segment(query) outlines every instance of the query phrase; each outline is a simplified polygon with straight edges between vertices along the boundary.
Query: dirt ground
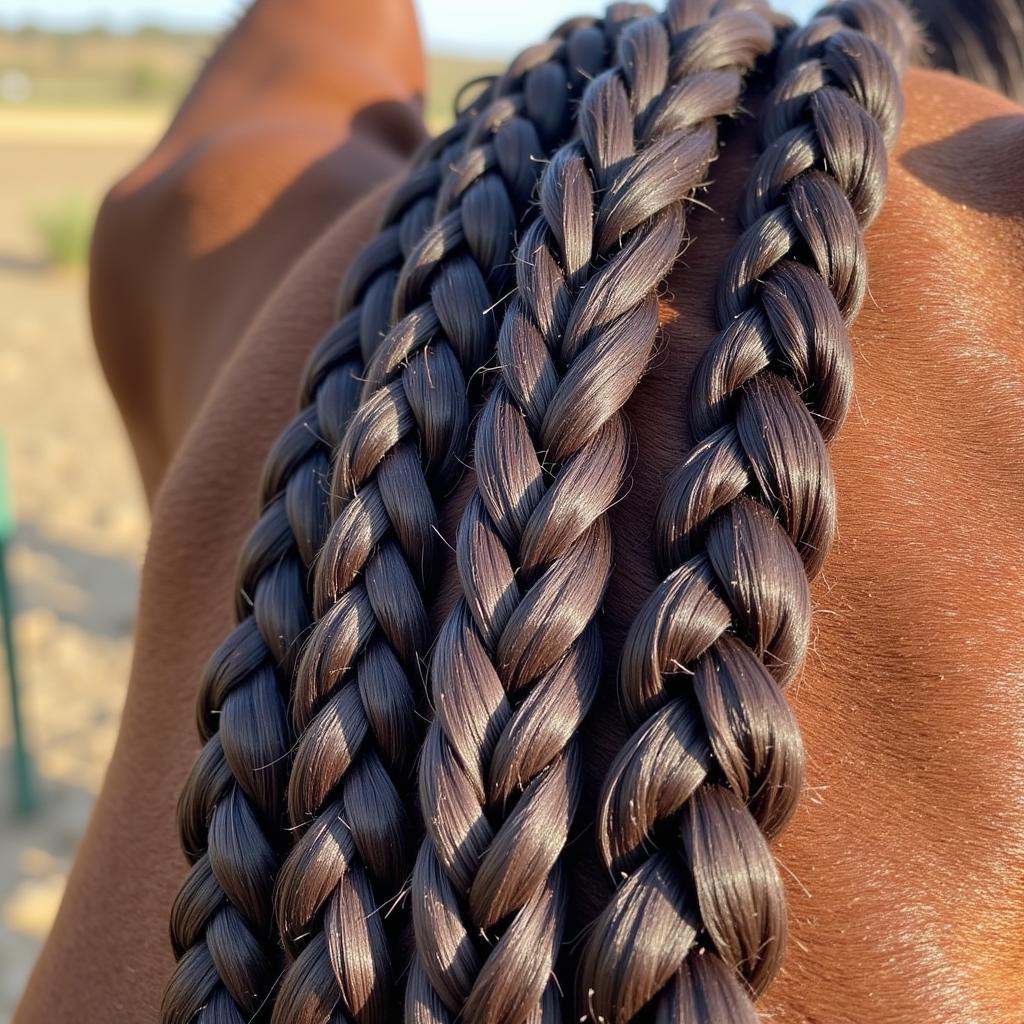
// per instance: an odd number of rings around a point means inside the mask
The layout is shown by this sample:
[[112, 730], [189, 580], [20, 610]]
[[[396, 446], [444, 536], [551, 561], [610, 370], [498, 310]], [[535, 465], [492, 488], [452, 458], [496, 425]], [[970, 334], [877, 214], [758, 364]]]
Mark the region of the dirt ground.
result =
[[32, 225], [34, 208], [77, 194], [91, 201], [155, 139], [164, 119], [158, 113], [0, 112], [0, 310], [0, 433], [7, 445], [18, 526], [10, 557], [17, 604], [16, 632], [28, 732], [35, 756], [40, 807], [31, 819], [14, 817], [6, 682], [0, 709], [0, 1022], [6, 1024], [59, 902], [69, 864], [99, 788], [114, 741], [129, 667], [139, 568], [148, 528], [147, 514], [128, 444], [93, 353], [88, 324], [85, 271], [56, 271], [46, 267]]

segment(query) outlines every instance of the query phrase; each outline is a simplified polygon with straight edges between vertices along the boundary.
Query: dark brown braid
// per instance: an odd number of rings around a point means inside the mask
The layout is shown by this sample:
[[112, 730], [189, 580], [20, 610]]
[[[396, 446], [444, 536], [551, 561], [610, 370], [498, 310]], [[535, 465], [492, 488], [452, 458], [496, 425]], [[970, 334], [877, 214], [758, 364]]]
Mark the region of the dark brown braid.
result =
[[627, 445], [621, 410], [646, 368], [658, 328], [658, 290], [674, 264], [683, 242], [684, 202], [703, 182], [718, 148], [717, 119], [737, 111], [745, 71], [772, 46], [773, 28], [763, 16], [728, 3], [675, 0], [663, 17], [635, 21], [621, 34], [618, 66], [597, 78], [585, 92], [578, 116], [580, 137], [554, 155], [541, 180], [539, 213], [516, 250], [517, 289], [500, 330], [498, 380], [480, 416], [475, 443], [476, 488], [462, 519], [456, 547], [462, 593], [438, 637], [431, 674], [434, 715], [420, 759], [420, 797], [427, 834], [412, 877], [416, 954], [406, 995], [406, 1024], [518, 1024], [563, 1020], [554, 968], [563, 933], [565, 889], [561, 862], [576, 807], [581, 777], [577, 733], [595, 694], [601, 671], [601, 645], [595, 621], [611, 567], [611, 538], [606, 512], [618, 495], [626, 470]]
[[879, 210], [886, 182], [887, 150], [895, 140], [902, 110], [899, 76], [905, 65], [911, 29], [906, 13], [888, 0], [850, 0], [827, 7], [807, 28], [790, 34], [777, 55], [775, 87], [762, 114], [762, 151], [742, 205], [743, 232], [725, 266], [716, 305], [720, 333], [704, 356], [693, 383], [690, 419], [695, 448], [668, 483], [658, 514], [657, 556], [665, 577], [633, 622], [621, 656], [620, 685], [623, 707], [635, 731], [609, 770], [599, 811], [599, 841], [608, 867], [620, 885], [588, 938], [580, 974], [591, 1019], [626, 1024], [645, 1012], [660, 1021], [717, 1024], [757, 1021], [753, 1002], [777, 971], [785, 940], [786, 902], [768, 842], [786, 824], [800, 791], [803, 757], [798, 728], [781, 689], [800, 667], [807, 644], [810, 613], [809, 585], [829, 550], [835, 523], [835, 495], [826, 444], [839, 431], [851, 397], [852, 360], [847, 332], [866, 291], [862, 232]]
[[468, 440], [472, 376], [495, 356], [495, 312], [510, 287], [515, 232], [529, 204], [544, 160], [573, 130], [573, 104], [587, 82], [607, 65], [622, 26], [647, 8], [617, 3], [601, 23], [579, 25], [522, 79], [518, 92], [505, 90], [485, 106], [467, 135], [465, 151], [441, 179], [433, 222], [410, 253], [394, 285], [393, 324], [365, 366], [362, 401], [338, 447], [332, 487], [334, 520], [316, 566], [315, 612], [318, 619], [297, 670], [292, 710], [297, 742], [287, 804], [297, 839], [279, 874], [276, 896], [278, 927], [290, 959], [274, 1007], [275, 1022], [318, 1021], [335, 1012], [364, 1023], [393, 1019], [397, 1004], [386, 915], [403, 890], [417, 841], [407, 806], [414, 758], [422, 735], [421, 667], [433, 638], [426, 610], [436, 583], [440, 546], [436, 506], [462, 470]]
[[[199, 730], [204, 746], [182, 793], [178, 811], [182, 843], [192, 867], [172, 910], [171, 933], [178, 964], [165, 992], [161, 1017], [167, 1023], [248, 1021], [263, 1005], [279, 971], [271, 895], [279, 857], [288, 840], [282, 829], [291, 732], [286, 707], [299, 645], [311, 622], [307, 580], [330, 521], [328, 500], [331, 457], [360, 398], [364, 363], [370, 364], [396, 308], [401, 312], [422, 284], [409, 277], [429, 274], [428, 265], [449, 238], [436, 230], [423, 241], [430, 224], [450, 225], [449, 210], [463, 200], [476, 204], [466, 244], [491, 267], [509, 262], [514, 213], [528, 202], [535, 175], [529, 160], [550, 151], [571, 127], [569, 103], [588, 78], [603, 68], [612, 25], [636, 13], [637, 4], [613, 6], [605, 27], [589, 18], [565, 23], [549, 42], [523, 52], [442, 137], [427, 146], [412, 174], [389, 201], [379, 234], [354, 261], [340, 292], [337, 322], [315, 348], [304, 372], [300, 413], [275, 444], [264, 471], [261, 515], [240, 557], [236, 612], [239, 623], [210, 660], [200, 687]], [[506, 195], [493, 185], [495, 166], [505, 175]]]
[[185, 1024], [197, 1019], [214, 1024], [249, 1021], [261, 1008], [280, 969], [272, 910], [272, 889], [280, 852], [284, 848], [283, 815], [291, 739], [286, 703], [298, 647], [310, 621], [306, 579], [326, 531], [326, 487], [331, 451], [358, 400], [362, 360], [384, 329], [403, 248], [429, 222], [432, 199], [443, 161], [450, 158], [472, 121], [468, 114], [435, 146], [390, 203], [380, 235], [354, 262], [339, 299], [338, 321], [317, 346], [304, 373], [301, 412], [277, 441], [265, 465], [261, 490], [262, 512], [240, 555], [236, 604], [237, 625], [209, 660], [201, 682], [198, 705], [198, 729], [204, 745], [180, 796], [178, 814], [182, 846], [192, 866], [171, 910], [170, 932], [178, 963], [164, 993], [161, 1016], [165, 1024]]

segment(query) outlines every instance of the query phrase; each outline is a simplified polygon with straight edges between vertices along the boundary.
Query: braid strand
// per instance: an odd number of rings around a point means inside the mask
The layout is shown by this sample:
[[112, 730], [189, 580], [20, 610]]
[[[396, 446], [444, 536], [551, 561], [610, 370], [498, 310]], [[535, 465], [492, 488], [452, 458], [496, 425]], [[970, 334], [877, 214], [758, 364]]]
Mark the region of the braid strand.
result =
[[406, 996], [406, 1024], [518, 1024], [562, 1021], [561, 996], [553, 975], [564, 928], [566, 888], [561, 857], [573, 823], [582, 778], [577, 734], [598, 689], [602, 658], [596, 618], [611, 568], [611, 537], [606, 512], [617, 497], [627, 469], [627, 441], [621, 409], [645, 371], [658, 330], [658, 291], [683, 247], [684, 201], [702, 184], [717, 152], [717, 119], [738, 109], [744, 73], [772, 45], [773, 29], [761, 15], [722, 4], [677, 0], [663, 17], [635, 21], [621, 34], [618, 65], [594, 80], [583, 96], [578, 116], [580, 136], [554, 154], [541, 179], [538, 216], [523, 235], [516, 258], [517, 288], [499, 333], [499, 376], [481, 414], [475, 438], [476, 487], [462, 518], [456, 546], [461, 595], [439, 634], [430, 668], [434, 716], [420, 758], [420, 797], [427, 835], [413, 872], [413, 912], [416, 952]]
[[[622, 652], [619, 680], [622, 704], [634, 731], [609, 769], [598, 811], [599, 844], [607, 866], [620, 883], [588, 938], [580, 974], [592, 1020], [625, 1024], [650, 1011], [658, 1021], [703, 1024], [758, 1021], [754, 1001], [778, 971], [785, 943], [786, 911], [783, 889], [769, 844], [792, 815], [802, 782], [803, 752], [797, 724], [782, 689], [802, 665], [810, 630], [810, 582], [823, 565], [835, 531], [836, 499], [827, 446], [841, 428], [851, 398], [852, 360], [848, 330], [867, 288], [862, 233], [882, 205], [887, 156], [902, 116], [899, 76], [906, 61], [911, 25], [897, 4], [882, 0], [849, 0], [829, 6], [805, 28], [789, 34], [776, 56], [776, 84], [762, 113], [762, 153], [753, 170], [742, 207], [743, 231], [725, 265], [717, 297], [718, 334], [695, 371], [689, 412], [695, 447], [667, 483], [657, 516], [657, 555], [663, 578], [633, 622]], [[651, 938], [634, 942], [640, 919]]]
[[277, 924], [288, 960], [275, 1003], [274, 1022], [319, 1022], [332, 1013], [366, 1024], [395, 1019], [393, 946], [400, 928], [385, 919], [403, 893], [418, 830], [408, 810], [414, 754], [421, 738], [421, 668], [433, 637], [427, 610], [438, 577], [440, 540], [436, 505], [461, 473], [470, 427], [471, 380], [495, 354], [496, 308], [507, 291], [515, 231], [533, 196], [537, 175], [545, 159], [572, 130], [572, 104], [588, 80], [604, 68], [618, 32], [642, 8], [617, 3], [600, 23], [577, 21], [512, 86], [500, 83], [465, 135], [465, 150], [441, 177], [432, 219], [394, 277], [387, 331], [364, 366], [360, 403], [336, 448], [331, 494], [331, 523], [315, 567], [314, 625], [295, 676], [291, 717], [297, 739], [288, 792], [288, 809], [296, 840], [278, 875], [275, 896]]

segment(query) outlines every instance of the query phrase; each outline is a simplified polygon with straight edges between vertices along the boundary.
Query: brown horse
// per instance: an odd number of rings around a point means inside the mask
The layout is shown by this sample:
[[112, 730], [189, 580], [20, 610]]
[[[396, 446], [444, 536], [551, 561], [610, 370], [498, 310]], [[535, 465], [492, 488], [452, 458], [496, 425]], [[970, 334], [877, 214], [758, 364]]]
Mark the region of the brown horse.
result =
[[[808, 751], [804, 797], [775, 849], [790, 909], [785, 966], [757, 1005], [762, 1019], [797, 1024], [1019, 1024], [1024, 1014], [1024, 735], [1015, 724], [1024, 700], [1024, 640], [1020, 612], [1024, 469], [1024, 110], [991, 91], [941, 72], [913, 69], [905, 75], [906, 119], [891, 162], [886, 205], [866, 236], [871, 290], [853, 330], [856, 389], [852, 413], [830, 451], [841, 511], [838, 537], [813, 587], [814, 628], [803, 670], [787, 691]], [[256, 514], [262, 464], [291, 417], [303, 362], [330, 323], [339, 279], [375, 228], [424, 133], [419, 113], [424, 68], [414, 18], [405, 0], [343, 6], [321, 0], [258, 0], [218, 50], [155, 151], [111, 191], [97, 225], [91, 282], [95, 332], [103, 365], [130, 432], [153, 509], [130, 688], [117, 749], [54, 928], [15, 1020], [154, 1020], [173, 964], [165, 924], [186, 871], [174, 822], [177, 796], [198, 752], [193, 709], [204, 664], [231, 626], [236, 562]], [[758, 147], [749, 119], [727, 128], [706, 202], [688, 215], [689, 244], [660, 302], [661, 342], [653, 364], [624, 409], [633, 437], [629, 489], [610, 511], [615, 557], [602, 615], [606, 663], [614, 665], [630, 624], [661, 577], [651, 541], [664, 482], [692, 446], [686, 397], [698, 361], [715, 336], [714, 285], [739, 234], [740, 205]], [[623, 735], [611, 690], [586, 727], [587, 789], [596, 789]], [[588, 927], [603, 896], [586, 849], [572, 880], [572, 928]], [[459, 515], [478, 481], [470, 471], [445, 503], [442, 533], [454, 543]], [[452, 557], [431, 609], [438, 624], [460, 593]], [[564, 940], [578, 960], [581, 936], [570, 930]]]

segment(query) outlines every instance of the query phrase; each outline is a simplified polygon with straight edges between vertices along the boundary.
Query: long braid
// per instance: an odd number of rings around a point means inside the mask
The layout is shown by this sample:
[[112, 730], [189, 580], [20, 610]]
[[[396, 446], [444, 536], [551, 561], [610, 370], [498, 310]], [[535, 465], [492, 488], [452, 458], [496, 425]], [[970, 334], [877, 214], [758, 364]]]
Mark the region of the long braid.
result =
[[684, 201], [703, 181], [717, 150], [717, 119], [737, 111], [744, 73], [773, 44], [772, 26], [759, 14], [696, 0], [675, 0], [664, 17], [633, 22], [620, 37], [619, 66], [596, 79], [585, 92], [578, 116], [580, 137], [554, 155], [541, 180], [539, 215], [523, 236], [517, 254], [517, 291], [500, 329], [498, 378], [480, 417], [475, 440], [476, 486], [461, 523], [456, 547], [461, 593], [437, 640], [431, 672], [434, 715], [420, 759], [420, 797], [427, 834], [412, 877], [416, 954], [406, 995], [407, 1024], [520, 1024], [563, 1019], [554, 968], [562, 936], [565, 890], [561, 862], [581, 783], [577, 733], [597, 689], [602, 651], [595, 621], [610, 571], [611, 541], [606, 512], [617, 496], [626, 471], [627, 447], [621, 409], [645, 370], [658, 329], [658, 290], [674, 263], [683, 242]]
[[302, 410], [277, 441], [268, 457], [261, 486], [261, 514], [240, 555], [236, 593], [236, 625], [207, 662], [198, 692], [198, 729], [203, 746], [181, 793], [177, 810], [181, 842], [191, 867], [171, 910], [170, 931], [177, 964], [165, 990], [161, 1011], [163, 1024], [186, 1024], [197, 1019], [210, 1024], [234, 1024], [252, 1019], [264, 1003], [279, 972], [279, 954], [272, 912], [272, 888], [280, 853], [287, 841], [282, 828], [291, 734], [286, 707], [297, 651], [311, 620], [306, 580], [326, 529], [326, 487], [331, 451], [358, 401], [361, 362], [385, 327], [403, 251], [428, 223], [442, 164], [453, 156], [472, 119], [468, 115], [426, 151], [423, 162], [391, 200], [380, 235], [351, 265], [338, 303], [338, 321], [317, 345], [303, 374]]
[[424, 149], [414, 170], [389, 201], [378, 236], [354, 259], [340, 290], [336, 322], [312, 352], [303, 375], [300, 412], [276, 442], [266, 463], [261, 488], [261, 514], [240, 555], [236, 608], [238, 624], [211, 657], [201, 682], [198, 706], [199, 732], [204, 745], [182, 792], [178, 810], [182, 845], [192, 866], [172, 909], [170, 931], [178, 964], [163, 995], [162, 1018], [165, 1024], [184, 1024], [189, 1021], [236, 1022], [250, 1019], [265, 1003], [279, 972], [279, 944], [273, 919], [272, 893], [279, 857], [291, 838], [282, 831], [292, 732], [286, 708], [300, 644], [311, 620], [307, 582], [330, 521], [328, 501], [331, 457], [360, 398], [363, 373], [391, 322], [402, 268], [442, 210], [483, 171], [460, 161], [496, 123], [526, 111], [550, 149], [559, 139], [569, 97], [551, 89], [551, 67], [561, 67], [575, 89], [601, 66], [598, 57], [609, 46], [594, 19], [577, 19], [562, 26], [549, 41], [524, 52], [461, 115], [454, 126]]
[[450, 489], [463, 464], [469, 429], [472, 376], [495, 355], [495, 313], [509, 287], [515, 232], [532, 199], [542, 162], [572, 130], [572, 105], [589, 79], [604, 69], [621, 27], [646, 7], [616, 3], [601, 23], [577, 24], [547, 62], [531, 70], [516, 93], [505, 91], [484, 108], [467, 135], [466, 150], [441, 181], [432, 224], [408, 256], [395, 284], [391, 328], [365, 366], [361, 403], [338, 446], [332, 486], [332, 524], [315, 568], [316, 622], [297, 669], [292, 710], [297, 742], [288, 795], [289, 814], [297, 839], [279, 874], [276, 892], [277, 924], [289, 958], [274, 1008], [275, 1022], [318, 1021], [335, 1012], [361, 1022], [393, 1020], [395, 979], [385, 915], [404, 887], [416, 843], [407, 805], [414, 757], [421, 737], [421, 666], [432, 640], [427, 610], [439, 568], [438, 500]]
[[693, 382], [690, 421], [695, 447], [668, 483], [657, 516], [657, 555], [664, 578], [638, 614], [625, 641], [620, 667], [621, 702], [635, 731], [610, 768], [599, 808], [599, 842], [608, 867], [620, 884], [587, 940], [581, 971], [584, 998], [592, 1020], [623, 1024], [638, 1018], [704, 1024], [756, 1022], [753, 1001], [777, 972], [787, 926], [784, 893], [767, 841], [783, 828], [795, 805], [802, 779], [803, 754], [797, 725], [781, 689], [803, 663], [810, 622], [810, 583], [828, 554], [835, 523], [835, 495], [827, 448], [843, 422], [851, 396], [852, 359], [847, 332], [866, 291], [863, 233], [883, 202], [887, 161], [902, 115], [900, 82], [912, 28], [901, 8], [884, 0], [849, 0], [832, 5], [782, 45], [776, 64], [777, 83], [762, 112], [762, 150], [741, 208], [744, 231], [727, 262], [716, 301], [720, 332], [703, 358]]

